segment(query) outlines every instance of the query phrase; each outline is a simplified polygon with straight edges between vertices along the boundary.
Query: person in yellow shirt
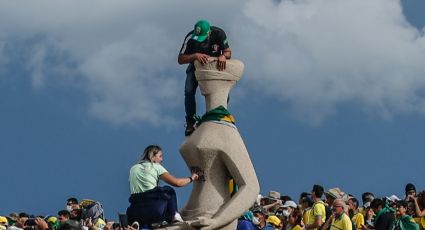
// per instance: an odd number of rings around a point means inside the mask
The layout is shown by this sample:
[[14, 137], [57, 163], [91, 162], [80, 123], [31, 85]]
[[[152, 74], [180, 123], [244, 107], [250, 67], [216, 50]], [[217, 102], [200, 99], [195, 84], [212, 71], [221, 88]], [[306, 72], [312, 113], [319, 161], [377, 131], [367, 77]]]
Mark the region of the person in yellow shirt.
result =
[[353, 197], [348, 200], [348, 205], [349, 215], [356, 229], [362, 229], [362, 227], [365, 223], [363, 214], [359, 212], [359, 207], [358, 209], [359, 204], [358, 200], [355, 198]]
[[324, 188], [320, 185], [314, 185], [311, 193], [314, 203], [311, 211], [310, 212], [308, 219], [308, 223], [306, 223], [305, 229], [310, 230], [315, 230], [319, 229], [321, 225], [325, 222], [326, 218], [326, 212], [324, 203], [321, 199], [322, 196], [324, 192]]
[[301, 209], [297, 208], [289, 215], [288, 220], [288, 224], [286, 228], [286, 229], [295, 230], [303, 230], [302, 215]]
[[309, 219], [310, 213], [312, 209], [313, 202], [309, 195], [300, 199], [300, 201], [301, 207], [303, 211], [302, 216], [303, 214], [302, 219], [303, 223], [309, 223]]
[[352, 230], [352, 223], [349, 217], [345, 212], [345, 202], [341, 199], [336, 199], [333, 204], [333, 212], [332, 216], [328, 219], [322, 228], [323, 229], [328, 229], [330, 225], [330, 230]]

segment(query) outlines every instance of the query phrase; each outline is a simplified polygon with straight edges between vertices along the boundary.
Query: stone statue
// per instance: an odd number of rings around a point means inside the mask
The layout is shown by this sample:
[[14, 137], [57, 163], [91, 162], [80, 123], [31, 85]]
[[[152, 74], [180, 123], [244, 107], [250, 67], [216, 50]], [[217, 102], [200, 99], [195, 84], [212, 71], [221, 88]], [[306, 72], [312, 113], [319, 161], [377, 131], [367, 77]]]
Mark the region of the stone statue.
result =
[[[230, 123], [224, 122], [207, 121], [201, 123], [182, 145], [180, 151], [189, 168], [198, 168], [203, 171], [204, 181], [194, 181], [192, 192], [186, 206], [181, 210], [181, 214], [186, 223], [180, 225], [179, 229], [236, 229], [237, 219], [253, 205], [259, 193], [259, 185], [256, 174], [243, 141], [236, 127]], [[206, 110], [210, 111], [220, 106], [220, 105], [227, 109], [227, 99], [232, 86], [240, 79], [244, 67], [243, 63], [237, 60], [227, 60], [226, 69], [222, 71], [217, 71], [215, 59], [211, 59], [208, 64], [203, 65], [195, 60], [196, 75], [202, 95], [206, 98]], [[232, 197], [229, 191], [229, 181], [232, 177], [239, 189]], [[171, 226], [166, 229], [176, 229]]]

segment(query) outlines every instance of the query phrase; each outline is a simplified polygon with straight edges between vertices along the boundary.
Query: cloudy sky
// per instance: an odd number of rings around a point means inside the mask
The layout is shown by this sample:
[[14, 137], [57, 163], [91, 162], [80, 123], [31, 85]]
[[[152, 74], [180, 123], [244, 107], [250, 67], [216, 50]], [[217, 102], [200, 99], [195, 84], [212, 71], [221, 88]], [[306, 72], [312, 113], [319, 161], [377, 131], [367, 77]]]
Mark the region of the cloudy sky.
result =
[[[216, 1], [209, 3], [196, 1], [162, 2], [146, 0], [99, 1], [61, 1], [41, 0], [31, 1], [0, 1], [0, 149], [2, 177], [0, 214], [25, 211], [35, 214], [54, 214], [65, 206], [66, 197], [97, 199], [104, 203], [107, 217], [113, 219], [128, 206], [128, 170], [146, 146], [155, 143], [164, 147], [165, 167], [176, 176], [187, 176], [188, 172], [178, 150], [183, 141], [184, 121], [183, 92], [185, 67], [177, 64], [177, 55], [184, 38], [198, 19], [206, 19], [225, 30], [229, 38], [234, 58], [242, 60], [246, 66], [243, 78], [231, 93], [229, 109], [233, 114], [257, 172], [263, 195], [273, 190], [296, 197], [303, 191], [309, 191], [314, 183], [324, 184], [325, 188], [338, 187], [357, 196], [369, 190], [380, 196], [395, 194], [402, 197], [405, 183], [412, 182], [420, 189], [425, 189], [424, 176], [425, 94], [425, 15], [425, 2], [420, 0], [281, 0]], [[178, 194], [181, 207], [186, 200], [191, 188], [179, 188]], [[198, 94], [198, 115], [205, 112], [203, 98]]]

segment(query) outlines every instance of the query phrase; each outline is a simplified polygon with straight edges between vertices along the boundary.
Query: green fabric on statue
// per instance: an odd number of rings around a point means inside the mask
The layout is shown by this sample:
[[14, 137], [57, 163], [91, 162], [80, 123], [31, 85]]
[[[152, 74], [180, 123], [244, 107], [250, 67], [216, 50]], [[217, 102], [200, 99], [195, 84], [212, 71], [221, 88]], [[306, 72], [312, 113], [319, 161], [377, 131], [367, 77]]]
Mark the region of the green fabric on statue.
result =
[[194, 116], [195, 119], [197, 123], [196, 124], [197, 127], [201, 125], [200, 124], [206, 121], [224, 121], [228, 122], [232, 124], [235, 124], [235, 120], [234, 118], [227, 109], [222, 106], [220, 106], [207, 112], [201, 117], [197, 116]]

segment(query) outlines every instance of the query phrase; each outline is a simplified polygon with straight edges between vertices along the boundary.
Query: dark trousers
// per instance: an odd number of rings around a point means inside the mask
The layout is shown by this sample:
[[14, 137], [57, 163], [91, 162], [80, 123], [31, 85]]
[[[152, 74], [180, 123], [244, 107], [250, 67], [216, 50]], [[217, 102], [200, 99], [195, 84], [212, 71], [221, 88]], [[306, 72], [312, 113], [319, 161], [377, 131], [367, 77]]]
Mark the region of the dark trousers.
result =
[[176, 194], [173, 188], [169, 186], [165, 186], [163, 187], [157, 187], [144, 193], [132, 194], [129, 199], [130, 205], [127, 209], [127, 213], [128, 223], [131, 225], [134, 221], [138, 221], [142, 225], [149, 225], [155, 223], [160, 223], [166, 220], [169, 224], [173, 220], [174, 216], [177, 211], [177, 201]]
[[[184, 94], [185, 96], [185, 104], [186, 122], [194, 124], [195, 122], [194, 116], [196, 113], [196, 91], [198, 86], [198, 82], [196, 79], [195, 72], [195, 68], [193, 64], [192, 63], [187, 67], [186, 71], [185, 90]], [[229, 97], [228, 95], [227, 102], [228, 104], [229, 102]]]
[[186, 71], [185, 92], [184, 91], [185, 97], [185, 104], [186, 122], [194, 124], [195, 122], [194, 118], [193, 117], [196, 113], [196, 99], [195, 99], [197, 87], [198, 87], [198, 81], [196, 80], [195, 73], [195, 68], [193, 64], [192, 63], [187, 67]]

